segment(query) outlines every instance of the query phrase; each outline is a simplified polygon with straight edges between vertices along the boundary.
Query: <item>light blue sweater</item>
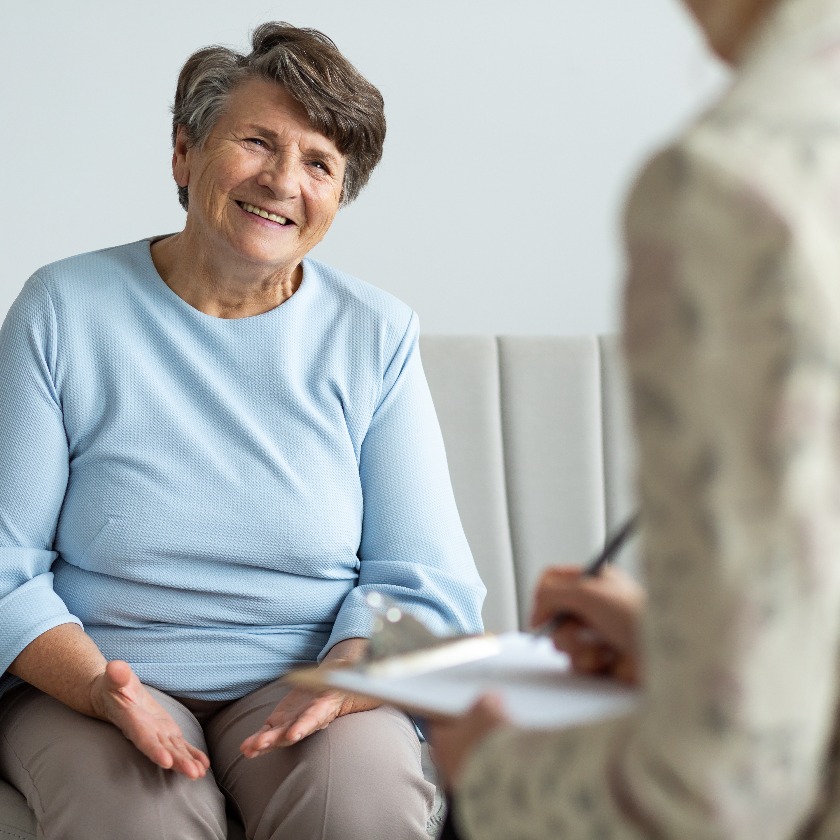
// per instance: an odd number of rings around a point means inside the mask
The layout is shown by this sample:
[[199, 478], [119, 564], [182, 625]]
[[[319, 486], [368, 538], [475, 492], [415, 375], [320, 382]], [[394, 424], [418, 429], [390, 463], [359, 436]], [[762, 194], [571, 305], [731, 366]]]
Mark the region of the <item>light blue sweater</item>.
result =
[[417, 316], [388, 294], [310, 259], [305, 261], [302, 286], [288, 302], [262, 315], [230, 321], [208, 316], [191, 307], [167, 287], [153, 267], [148, 239], [137, 243], [71, 258], [43, 268], [26, 283], [0, 333], [0, 672], [33, 638], [62, 623], [80, 621], [108, 659], [127, 659], [143, 681], [171, 693], [217, 701], [241, 696], [299, 664], [315, 661], [339, 640], [369, 634], [370, 618], [362, 596], [372, 588], [393, 595], [439, 631], [478, 632], [483, 591], [455, 507], [440, 433], [419, 357]]

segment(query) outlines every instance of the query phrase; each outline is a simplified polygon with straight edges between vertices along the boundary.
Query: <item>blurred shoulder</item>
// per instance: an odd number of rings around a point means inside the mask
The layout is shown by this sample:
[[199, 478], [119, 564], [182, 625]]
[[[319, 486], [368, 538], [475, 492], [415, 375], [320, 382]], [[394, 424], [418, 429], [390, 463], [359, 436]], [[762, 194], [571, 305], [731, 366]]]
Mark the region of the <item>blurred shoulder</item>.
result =
[[678, 213], [687, 200], [722, 198], [728, 206], [741, 200], [751, 203], [757, 197], [778, 216], [800, 219], [819, 207], [824, 221], [829, 219], [825, 211], [840, 203], [840, 0], [814, 0], [798, 4], [781, 4], [778, 16], [769, 22], [743, 59], [722, 95], [669, 145], [644, 167], [628, 200], [628, 215], [642, 217], [656, 207]]

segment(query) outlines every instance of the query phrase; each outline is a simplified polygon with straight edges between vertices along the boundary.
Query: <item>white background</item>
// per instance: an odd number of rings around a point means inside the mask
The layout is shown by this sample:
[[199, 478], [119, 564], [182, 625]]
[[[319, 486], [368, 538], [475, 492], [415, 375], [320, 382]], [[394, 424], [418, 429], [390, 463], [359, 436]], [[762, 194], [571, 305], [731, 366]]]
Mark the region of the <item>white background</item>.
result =
[[424, 332], [549, 334], [615, 330], [623, 265], [619, 236], [622, 199], [643, 158], [678, 129], [726, 81], [725, 71], [709, 58], [696, 30], [675, 0], [318, 0], [143, 0], [35, 0], [6, 5], [0, 30], [0, 163], [2, 167], [2, 273], [0, 277], [0, 318], [26, 279], [40, 265], [68, 255], [180, 229], [184, 221], [170, 176], [170, 108], [177, 74], [188, 53], [213, 42], [246, 49], [248, 32], [264, 20], [277, 19], [322, 29], [384, 94], [389, 127], [383, 162], [355, 204], [343, 209], [316, 256], [400, 296], [418, 311]]

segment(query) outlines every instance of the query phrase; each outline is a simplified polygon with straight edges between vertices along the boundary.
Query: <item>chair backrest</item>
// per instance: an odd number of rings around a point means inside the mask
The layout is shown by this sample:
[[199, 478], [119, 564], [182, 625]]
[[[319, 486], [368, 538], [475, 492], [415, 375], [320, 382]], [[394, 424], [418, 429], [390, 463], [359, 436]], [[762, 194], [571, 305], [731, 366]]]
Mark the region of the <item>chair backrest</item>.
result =
[[[532, 591], [541, 569], [550, 564], [586, 562], [604, 543], [607, 534], [619, 526], [635, 507], [631, 490], [633, 459], [624, 380], [617, 340], [612, 336], [591, 335], [570, 337], [423, 336], [420, 351], [443, 432], [456, 499], [468, 539], [488, 591], [484, 614], [487, 630], [502, 631], [526, 626]], [[635, 554], [632, 542], [617, 561], [635, 571]]]

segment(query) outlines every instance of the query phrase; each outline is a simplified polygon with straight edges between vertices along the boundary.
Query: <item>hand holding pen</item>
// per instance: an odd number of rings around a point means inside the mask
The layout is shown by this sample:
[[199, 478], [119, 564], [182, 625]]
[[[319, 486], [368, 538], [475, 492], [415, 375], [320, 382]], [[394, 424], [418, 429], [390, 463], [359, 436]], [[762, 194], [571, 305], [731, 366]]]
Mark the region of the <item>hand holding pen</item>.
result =
[[551, 567], [543, 573], [536, 587], [531, 622], [538, 632], [551, 637], [558, 649], [568, 652], [575, 670], [590, 674], [608, 674], [628, 682], [637, 682], [641, 669], [638, 642], [639, 626], [645, 598], [643, 589], [629, 575], [607, 564], [636, 527], [634, 517], [609, 540], [604, 549], [588, 567]]
[[[640, 586], [626, 574], [608, 564], [635, 529], [637, 519], [635, 515], [611, 537], [597, 557], [587, 567], [551, 567], [544, 572], [537, 586], [531, 622], [535, 633], [551, 636], [558, 648], [569, 653], [574, 669], [586, 673], [607, 674], [629, 682], [636, 682], [641, 671], [636, 638], [645, 596]], [[445, 786], [452, 788], [460, 776], [468, 756], [483, 739], [496, 728], [510, 724], [499, 696], [483, 695], [466, 715], [452, 722], [432, 721], [431, 726], [431, 741], [436, 763]], [[456, 837], [449, 816], [441, 838]]]

